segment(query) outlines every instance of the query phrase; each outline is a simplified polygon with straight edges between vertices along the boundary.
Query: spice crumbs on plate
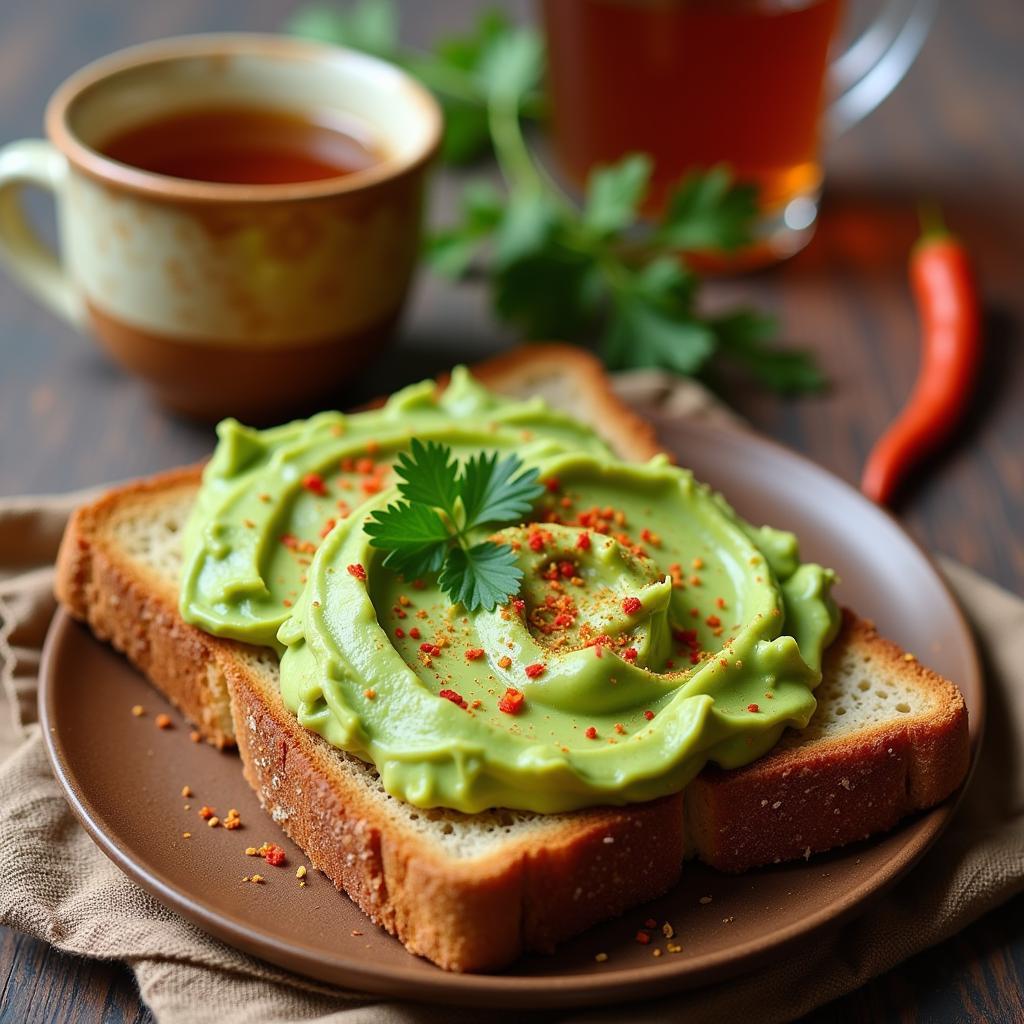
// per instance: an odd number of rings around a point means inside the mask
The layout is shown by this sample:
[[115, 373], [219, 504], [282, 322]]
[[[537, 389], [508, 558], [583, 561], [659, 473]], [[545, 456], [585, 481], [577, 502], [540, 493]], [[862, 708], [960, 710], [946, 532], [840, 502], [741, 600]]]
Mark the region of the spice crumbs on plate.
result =
[[602, 963], [608, 961], [608, 954], [604, 952], [599, 952], [601, 953], [596, 954], [594, 958], [595, 962]]
[[307, 869], [304, 865], [300, 865], [296, 871], [296, 878], [301, 880], [305, 877], [307, 873]]
[[144, 716], [146, 712], [144, 707], [140, 704], [136, 704], [131, 708], [131, 712], [133, 716], [138, 717]]
[[666, 939], [670, 939], [674, 938], [675, 934], [673, 926], [668, 922], [666, 921], [661, 928], [662, 933]]
[[672, 942], [666, 943], [666, 948], [668, 952], [673, 954], [682, 952], [682, 946]]
[[218, 816], [214, 815], [207, 820], [208, 827], [213, 828], [220, 826], [221, 822]]
[[187, 831], [186, 831], [182, 833], [182, 837], [187, 840], [191, 838], [192, 833]]
[[201, 739], [200, 733], [196, 730], [192, 730], [189, 735], [189, 739], [194, 743], [199, 743]]
[[699, 903], [703, 905], [710, 904], [712, 901], [712, 896], [708, 895], [707, 896], [703, 896], [699, 898]]
[[647, 918], [644, 923], [644, 927], [648, 929], [653, 929], [657, 927], [657, 921], [652, 918]]
[[230, 808], [222, 823], [224, 828], [230, 831], [236, 830], [242, 826], [242, 823], [239, 812], [234, 808]]
[[659, 947], [652, 950], [652, 956], [657, 957], [655, 958], [662, 956], [662, 951]]
[[169, 729], [173, 727], [173, 721], [169, 715], [165, 713], [160, 713], [154, 718], [154, 723], [158, 729], [165, 730]]
[[190, 786], [186, 784], [182, 787], [181, 794], [182, 798], [189, 798], [194, 795], [192, 790]]

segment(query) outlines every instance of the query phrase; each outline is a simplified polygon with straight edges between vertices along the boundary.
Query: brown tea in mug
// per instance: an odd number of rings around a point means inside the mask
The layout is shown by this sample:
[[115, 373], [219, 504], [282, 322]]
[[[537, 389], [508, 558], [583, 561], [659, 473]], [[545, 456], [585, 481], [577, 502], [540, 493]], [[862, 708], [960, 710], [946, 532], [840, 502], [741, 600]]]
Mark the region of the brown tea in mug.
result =
[[328, 122], [281, 110], [228, 106], [203, 108], [169, 114], [117, 134], [99, 148], [107, 157], [149, 172], [196, 181], [252, 185], [298, 183], [338, 177], [362, 170], [382, 159], [371, 143]]
[[670, 187], [690, 168], [729, 162], [741, 180], [758, 184], [763, 209], [782, 207], [791, 197], [814, 192], [820, 186], [819, 134], [828, 52], [839, 18], [841, 0], [544, 0], [543, 11], [549, 49], [549, 79], [554, 149], [568, 176], [581, 185], [593, 164], [612, 162], [629, 152], [644, 151], [655, 157], [650, 212], [658, 211]]

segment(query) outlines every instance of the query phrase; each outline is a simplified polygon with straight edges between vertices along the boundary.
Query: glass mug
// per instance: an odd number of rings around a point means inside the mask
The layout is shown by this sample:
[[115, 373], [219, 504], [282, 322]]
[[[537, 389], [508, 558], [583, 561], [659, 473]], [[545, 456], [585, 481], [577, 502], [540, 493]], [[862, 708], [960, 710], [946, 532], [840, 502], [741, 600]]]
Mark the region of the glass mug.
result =
[[652, 155], [655, 165], [646, 213], [657, 214], [675, 183], [690, 169], [728, 162], [739, 180], [758, 185], [761, 214], [755, 246], [737, 257], [739, 265], [767, 263], [799, 251], [812, 236], [822, 183], [821, 143], [841, 134], [876, 107], [900, 81], [921, 49], [939, 0], [892, 0], [843, 54], [829, 62], [844, 0], [543, 0], [543, 15], [549, 50], [549, 89], [553, 149], [559, 165], [573, 183], [582, 186], [591, 167], [639, 150]]

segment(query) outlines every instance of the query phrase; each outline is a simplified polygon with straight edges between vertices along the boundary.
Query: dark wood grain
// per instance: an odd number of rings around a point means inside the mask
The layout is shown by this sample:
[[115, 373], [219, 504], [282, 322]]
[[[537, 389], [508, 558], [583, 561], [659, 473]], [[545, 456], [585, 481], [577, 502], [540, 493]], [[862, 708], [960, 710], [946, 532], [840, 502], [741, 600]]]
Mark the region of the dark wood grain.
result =
[[[1024, 121], [1019, 114], [1024, 88], [1024, 18], [1018, 0], [946, 5], [924, 53], [904, 85], [871, 118], [832, 147], [820, 231], [809, 249], [784, 266], [711, 287], [713, 301], [746, 300], [779, 312], [788, 339], [814, 349], [833, 383], [827, 395], [794, 404], [732, 385], [728, 397], [758, 428], [806, 453], [845, 479], [856, 481], [866, 450], [905, 397], [917, 366], [917, 330], [906, 286], [905, 264], [919, 198], [936, 199], [975, 255], [986, 298], [989, 353], [975, 412], [958, 442], [908, 493], [900, 511], [909, 529], [931, 549], [953, 555], [1016, 592], [1024, 593], [1024, 357], [1020, 345], [1024, 310]], [[152, 406], [142, 388], [109, 365], [94, 349], [0, 276], [0, 494], [62, 490], [158, 469], [202, 456], [211, 445], [211, 429], [174, 419]], [[163, 4], [110, 0], [81, 4], [39, 0], [0, 6], [0, 141], [39, 134], [44, 99], [65, 75], [95, 57], [127, 44], [168, 34], [230, 28], [275, 29], [294, 5], [270, 0], [181, 0]], [[1024, 1020], [1024, 900], [1018, 898], [947, 942], [810, 1017], [811, 1022], [1007, 1022]], [[65, 957], [41, 943], [0, 929], [0, 1021], [146, 1021], [129, 973], [123, 968]], [[338, 405], [368, 397], [460, 359], [479, 359], [512, 339], [488, 317], [485, 294], [475, 286], [453, 288], [423, 276], [412, 299], [396, 354], [338, 391]], [[422, 4], [408, 1], [403, 28], [414, 43], [461, 23], [479, 3], [459, 0]], [[447, 174], [437, 180], [435, 216], [450, 208], [461, 179]], [[530, 17], [528, 3], [508, 4], [519, 16]], [[49, 219], [46, 202], [37, 203], [42, 220]]]

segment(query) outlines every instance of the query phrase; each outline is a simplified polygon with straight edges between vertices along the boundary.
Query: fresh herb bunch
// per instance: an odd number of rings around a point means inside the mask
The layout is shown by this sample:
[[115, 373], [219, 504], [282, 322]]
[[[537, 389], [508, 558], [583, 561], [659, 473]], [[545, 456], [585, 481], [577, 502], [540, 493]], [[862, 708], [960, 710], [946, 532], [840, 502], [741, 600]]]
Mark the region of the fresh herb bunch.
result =
[[365, 527], [372, 546], [388, 551], [383, 564], [409, 578], [438, 573], [438, 584], [453, 603], [461, 603], [469, 610], [491, 610], [517, 592], [523, 576], [511, 547], [488, 540], [473, 542], [470, 535], [484, 527], [517, 522], [527, 515], [542, 492], [536, 469], [526, 469], [515, 455], [499, 460], [496, 454], [478, 453], [459, 466], [449, 446], [413, 439], [410, 452], [400, 454], [395, 466], [399, 491], [404, 500], [372, 513]]
[[[487, 109], [494, 52], [513, 28], [501, 9], [483, 11], [469, 32], [439, 40], [429, 52], [409, 50], [399, 43], [397, 12], [393, 0], [359, 0], [345, 9], [324, 5], [301, 8], [287, 23], [287, 30], [296, 35], [345, 46], [375, 55], [403, 67], [419, 79], [437, 95], [444, 112], [445, 130], [441, 154], [445, 161], [455, 164], [467, 164], [490, 152], [491, 143]], [[530, 119], [543, 113], [543, 96], [536, 83], [520, 97], [520, 114]]]
[[484, 14], [471, 34], [441, 43], [432, 54], [416, 55], [400, 50], [396, 41], [396, 16], [392, 0], [361, 0], [344, 13], [320, 7], [303, 12], [290, 24], [293, 31], [367, 50], [403, 64], [442, 97], [448, 124], [445, 146], [449, 158], [464, 159], [477, 154], [489, 138], [504, 179], [505, 191], [483, 181], [464, 187], [460, 223], [432, 235], [426, 253], [436, 271], [457, 279], [477, 268], [489, 279], [496, 314], [531, 337], [594, 342], [609, 368], [662, 367], [686, 375], [709, 374], [713, 356], [739, 365], [765, 386], [785, 394], [819, 390], [824, 380], [808, 353], [772, 346], [777, 327], [773, 318], [746, 308], [707, 317], [698, 308], [699, 277], [686, 262], [686, 255], [731, 252], [751, 243], [758, 210], [756, 188], [735, 182], [725, 165], [688, 175], [675, 188], [658, 223], [641, 227], [640, 212], [649, 187], [653, 161], [645, 154], [630, 154], [613, 165], [595, 168], [587, 183], [582, 208], [570, 201], [534, 159], [522, 134], [521, 117], [538, 114], [545, 52], [536, 31], [511, 25], [499, 11]]

